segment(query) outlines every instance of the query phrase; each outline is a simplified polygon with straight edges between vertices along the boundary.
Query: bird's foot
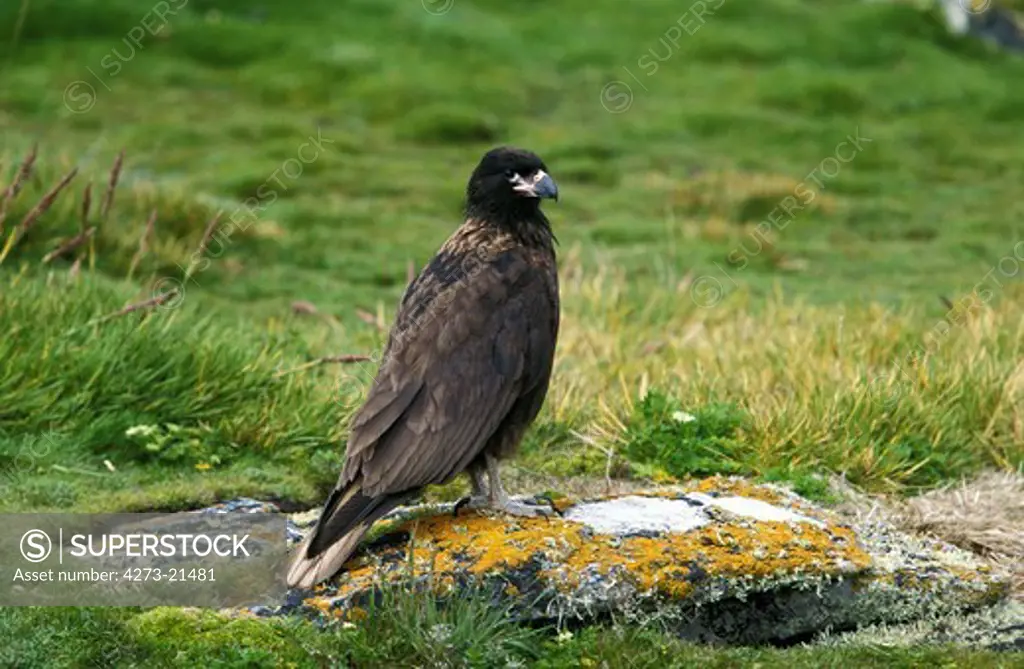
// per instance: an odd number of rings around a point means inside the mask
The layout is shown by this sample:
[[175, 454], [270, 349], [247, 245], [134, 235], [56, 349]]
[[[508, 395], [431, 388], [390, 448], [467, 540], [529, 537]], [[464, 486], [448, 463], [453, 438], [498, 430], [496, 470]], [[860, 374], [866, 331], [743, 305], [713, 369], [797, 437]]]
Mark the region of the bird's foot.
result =
[[492, 500], [488, 498], [486, 508], [509, 515], [521, 517], [549, 517], [558, 513], [556, 509], [552, 503], [540, 504], [531, 496], [516, 496], [514, 497], [504, 497]]
[[[537, 498], [530, 496], [509, 496], [501, 482], [498, 461], [493, 455], [485, 454], [485, 465], [490, 485], [489, 492], [483, 507], [493, 511], [519, 517], [549, 517], [553, 515], [561, 515], [551, 499], [547, 499], [545, 504], [538, 502]], [[473, 493], [483, 492], [479, 482], [480, 477], [478, 473], [473, 480], [477, 482]]]

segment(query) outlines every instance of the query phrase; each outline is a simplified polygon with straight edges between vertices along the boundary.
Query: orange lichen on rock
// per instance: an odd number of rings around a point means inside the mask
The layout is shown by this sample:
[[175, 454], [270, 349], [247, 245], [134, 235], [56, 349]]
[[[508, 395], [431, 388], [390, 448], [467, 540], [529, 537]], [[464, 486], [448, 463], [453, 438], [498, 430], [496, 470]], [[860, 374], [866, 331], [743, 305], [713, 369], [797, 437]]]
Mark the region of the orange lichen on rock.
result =
[[326, 614], [330, 612], [330, 601], [317, 597], [311, 597], [303, 600], [303, 605], [315, 608]]
[[414, 534], [417, 543], [422, 542], [420, 551], [429, 551], [434, 558], [434, 567], [441, 572], [462, 569], [472, 574], [483, 575], [498, 569], [515, 569], [522, 566], [540, 551], [553, 552], [552, 557], [569, 554], [578, 547], [580, 539], [572, 536], [580, 525], [553, 519], [528, 518], [512, 521], [469, 512], [458, 518], [439, 516], [412, 522], [406, 529]]
[[631, 579], [640, 592], [654, 591], [676, 597], [689, 595], [695, 584], [710, 578], [752, 579], [770, 579], [799, 574], [835, 575], [865, 568], [870, 564], [870, 557], [860, 549], [849, 531], [841, 528], [826, 529], [775, 522], [763, 522], [746, 526], [738, 524], [715, 525], [684, 533], [674, 533], [655, 538], [629, 537], [610, 542], [593, 540], [585, 543], [560, 566], [548, 572], [551, 577], [560, 577], [567, 586], [577, 585], [581, 574], [592, 572], [608, 574], [614, 571]]
[[752, 483], [745, 479], [737, 477], [728, 477], [717, 475], [684, 485], [683, 490], [687, 492], [698, 492], [710, 494], [717, 494], [722, 496], [731, 495], [760, 500], [773, 505], [784, 504], [788, 501], [782, 494], [770, 488]]
[[[594, 533], [580, 523], [556, 519], [507, 519], [467, 512], [456, 518], [446, 515], [415, 519], [397, 528], [414, 538], [405, 548], [405, 556], [393, 555], [393, 561], [402, 567], [386, 571], [370, 565], [356, 567], [341, 578], [339, 594], [363, 589], [378, 581], [433, 574], [434, 579], [456, 573], [478, 577], [499, 576], [510, 573], [534, 561], [541, 565], [538, 575], [562, 590], [571, 590], [596, 574], [630, 581], [638, 591], [685, 598], [696, 584], [710, 578], [756, 579], [785, 577], [799, 574], [836, 575], [866, 568], [871, 560], [857, 544], [851, 530], [840, 527], [820, 527], [807, 523], [761, 522], [717, 523], [687, 532], [649, 536], [617, 536]], [[411, 545], [412, 560], [407, 559]]]

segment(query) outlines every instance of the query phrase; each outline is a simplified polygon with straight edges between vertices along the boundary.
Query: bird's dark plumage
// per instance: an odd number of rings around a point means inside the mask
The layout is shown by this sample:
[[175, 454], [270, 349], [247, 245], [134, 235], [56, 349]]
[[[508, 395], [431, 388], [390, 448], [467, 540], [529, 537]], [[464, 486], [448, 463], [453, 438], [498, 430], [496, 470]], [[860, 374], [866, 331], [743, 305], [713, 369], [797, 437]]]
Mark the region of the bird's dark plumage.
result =
[[542, 406], [549, 384], [559, 323], [559, 296], [552, 230], [539, 205], [541, 198], [557, 197], [557, 189], [542, 161], [532, 152], [504, 147], [487, 152], [473, 173], [467, 186], [466, 219], [408, 288], [400, 304], [380, 368], [366, 400], [353, 419], [344, 468], [314, 531], [300, 547], [287, 578], [290, 586], [309, 587], [335, 574], [347, 560], [373, 522], [429, 485], [446, 482], [467, 469], [490, 472], [492, 500], [507, 500], [497, 478], [496, 461], [513, 451]]

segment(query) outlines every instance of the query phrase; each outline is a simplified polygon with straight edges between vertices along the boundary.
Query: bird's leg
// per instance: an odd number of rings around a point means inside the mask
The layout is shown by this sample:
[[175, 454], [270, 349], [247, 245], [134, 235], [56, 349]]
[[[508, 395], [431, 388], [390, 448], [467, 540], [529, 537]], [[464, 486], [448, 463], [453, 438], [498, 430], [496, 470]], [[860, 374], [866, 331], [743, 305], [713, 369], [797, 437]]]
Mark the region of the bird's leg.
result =
[[500, 480], [499, 463], [497, 458], [485, 453], [486, 465], [490, 486], [487, 506], [494, 510], [516, 516], [532, 517], [553, 515], [555, 511], [553, 506], [539, 505], [527, 498], [515, 497], [510, 497], [504, 488]]
[[470, 497], [460, 499], [456, 504], [454, 510], [454, 515], [458, 516], [458, 511], [463, 507], [474, 509], [478, 509], [487, 507], [489, 503], [489, 497], [484, 483], [485, 467], [477, 464], [469, 466], [468, 473], [471, 479], [471, 483], [472, 489]]
[[487, 496], [487, 493], [484, 482], [485, 476], [485, 468], [478, 465], [476, 466], [471, 466], [469, 472], [471, 477], [472, 487], [471, 498], [482, 498]]

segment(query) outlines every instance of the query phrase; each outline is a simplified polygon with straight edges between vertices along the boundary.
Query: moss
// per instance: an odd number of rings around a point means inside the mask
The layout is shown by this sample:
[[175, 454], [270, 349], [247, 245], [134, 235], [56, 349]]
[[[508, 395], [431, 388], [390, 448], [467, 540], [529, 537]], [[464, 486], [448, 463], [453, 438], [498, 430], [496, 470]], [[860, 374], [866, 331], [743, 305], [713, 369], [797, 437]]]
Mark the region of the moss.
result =
[[282, 657], [287, 654], [289, 642], [283, 635], [280, 628], [253, 618], [230, 618], [213, 612], [186, 608], [157, 607], [132, 618], [127, 625], [138, 643], [142, 645], [165, 646], [175, 642], [197, 644], [201, 646], [220, 646], [230, 644], [236, 647], [243, 647], [254, 653], [268, 657]]

